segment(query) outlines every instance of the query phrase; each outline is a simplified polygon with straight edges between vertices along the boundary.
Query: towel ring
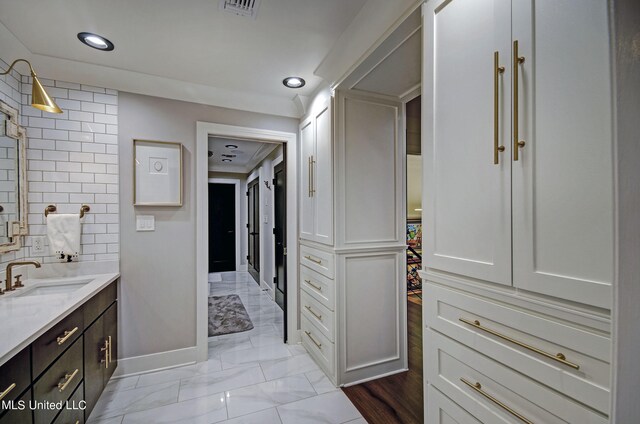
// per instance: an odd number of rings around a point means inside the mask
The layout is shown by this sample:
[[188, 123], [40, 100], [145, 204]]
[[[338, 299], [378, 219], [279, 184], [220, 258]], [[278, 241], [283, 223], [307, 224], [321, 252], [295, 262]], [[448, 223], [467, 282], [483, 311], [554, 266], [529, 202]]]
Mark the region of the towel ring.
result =
[[45, 217], [47, 217], [49, 213], [57, 212], [56, 211], [57, 209], [55, 205], [49, 205], [45, 208], [44, 213]]

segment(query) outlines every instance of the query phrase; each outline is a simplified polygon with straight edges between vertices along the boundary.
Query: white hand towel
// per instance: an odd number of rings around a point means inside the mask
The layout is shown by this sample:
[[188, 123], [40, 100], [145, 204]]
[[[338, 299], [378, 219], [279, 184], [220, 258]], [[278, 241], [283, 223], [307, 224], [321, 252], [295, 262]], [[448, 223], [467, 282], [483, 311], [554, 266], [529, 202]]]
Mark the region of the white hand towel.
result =
[[46, 219], [47, 223], [47, 232], [51, 254], [56, 255], [76, 256], [79, 254], [81, 233], [80, 222], [80, 218], [79, 214], [49, 214]]

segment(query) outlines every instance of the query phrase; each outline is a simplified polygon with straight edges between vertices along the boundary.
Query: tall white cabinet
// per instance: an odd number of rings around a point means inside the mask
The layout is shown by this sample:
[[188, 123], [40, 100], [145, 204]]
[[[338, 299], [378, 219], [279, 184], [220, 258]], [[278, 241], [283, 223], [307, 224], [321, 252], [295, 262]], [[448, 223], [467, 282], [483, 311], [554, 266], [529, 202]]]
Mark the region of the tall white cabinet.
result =
[[611, 310], [614, 275], [614, 200], [611, 73], [607, 0], [431, 0], [424, 5], [423, 108], [424, 208], [424, 344], [427, 422], [482, 422], [605, 423], [610, 412]]
[[300, 127], [301, 147], [300, 167], [302, 171], [301, 198], [300, 274], [301, 288], [300, 300], [302, 340], [310, 354], [335, 385], [346, 385], [402, 371], [407, 369], [406, 335], [406, 284], [404, 270], [406, 244], [405, 239], [403, 193], [405, 189], [404, 176], [404, 129], [402, 117], [402, 104], [395, 98], [369, 95], [350, 90], [340, 90], [323, 102], [317, 102]]

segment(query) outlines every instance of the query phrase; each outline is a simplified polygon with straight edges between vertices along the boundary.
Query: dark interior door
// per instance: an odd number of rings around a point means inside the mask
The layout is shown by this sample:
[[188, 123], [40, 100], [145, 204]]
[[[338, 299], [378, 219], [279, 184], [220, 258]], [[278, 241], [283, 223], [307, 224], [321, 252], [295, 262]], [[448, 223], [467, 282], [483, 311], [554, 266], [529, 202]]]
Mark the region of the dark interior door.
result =
[[248, 254], [247, 258], [248, 262], [248, 271], [259, 285], [260, 277], [259, 275], [260, 271], [259, 263], [260, 257], [260, 215], [259, 192], [259, 180], [257, 178], [248, 183], [248, 189], [247, 193], [248, 199], [248, 233], [249, 237], [248, 242]]
[[286, 240], [286, 176], [284, 163], [282, 162], [274, 168], [274, 178], [273, 182], [274, 192], [274, 209], [275, 213], [274, 224], [275, 252], [275, 264], [276, 268], [275, 279], [275, 291], [276, 303], [285, 311], [286, 287], [286, 260], [285, 256]]
[[236, 252], [235, 225], [235, 184], [228, 184], [210, 183], [208, 188], [209, 192], [209, 272], [213, 272], [236, 271], [236, 260], [235, 256]]

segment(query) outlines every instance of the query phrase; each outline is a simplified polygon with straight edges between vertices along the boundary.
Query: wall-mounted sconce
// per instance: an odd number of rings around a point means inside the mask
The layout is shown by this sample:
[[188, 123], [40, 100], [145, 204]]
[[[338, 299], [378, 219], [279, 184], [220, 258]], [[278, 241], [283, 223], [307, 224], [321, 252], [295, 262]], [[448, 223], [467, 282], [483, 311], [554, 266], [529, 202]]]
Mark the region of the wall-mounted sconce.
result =
[[48, 94], [37, 77], [37, 76], [30, 63], [24, 59], [17, 59], [12, 63], [7, 71], [0, 74], [1, 75], [5, 75], [9, 73], [17, 62], [24, 62], [28, 64], [30, 69], [32, 80], [33, 78], [32, 89], [32, 101], [31, 105], [35, 108], [41, 110], [52, 113], [61, 113], [63, 112]]
[[267, 189], [271, 190], [271, 186], [268, 180], [265, 180], [264, 183]]

